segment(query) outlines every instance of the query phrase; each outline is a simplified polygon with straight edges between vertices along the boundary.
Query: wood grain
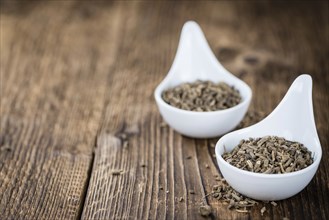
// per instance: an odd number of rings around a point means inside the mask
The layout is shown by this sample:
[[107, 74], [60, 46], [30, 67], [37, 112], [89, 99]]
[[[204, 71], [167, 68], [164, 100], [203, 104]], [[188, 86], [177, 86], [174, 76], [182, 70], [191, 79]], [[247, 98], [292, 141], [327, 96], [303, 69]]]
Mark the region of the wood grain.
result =
[[[329, 206], [328, 139], [328, 87], [329, 83], [328, 66], [328, 1], [309, 2], [305, 1], [274, 2], [256, 1], [249, 2], [237, 1], [168, 2], [130, 1], [98, 1], [94, 3], [69, 1], [21, 2], [1, 1], [1, 27], [0, 87], [1, 94], [0, 159], [0, 219], [133, 219], [206, 219], [199, 215], [200, 204], [210, 204], [214, 211], [207, 219], [302, 219], [329, 219]], [[185, 21], [193, 19], [200, 24], [213, 51], [225, 67], [250, 85], [254, 94], [250, 109], [242, 127], [254, 123], [272, 111], [282, 98], [293, 80], [301, 73], [310, 73], [314, 80], [313, 98], [315, 118], [323, 151], [323, 157], [317, 173], [311, 182], [301, 193], [287, 200], [279, 201], [277, 208], [261, 202], [247, 214], [230, 211], [226, 205], [207, 195], [216, 183], [215, 177], [219, 172], [213, 156], [216, 139], [194, 139], [182, 136], [164, 124], [153, 99], [153, 92], [156, 86], [165, 76], [174, 58], [181, 28]], [[261, 217], [260, 209], [264, 206], [268, 209]]]
[[[116, 28], [117, 13], [108, 13], [112, 10], [102, 10], [103, 5], [94, 8], [88, 19], [82, 12], [90, 9], [88, 5], [84, 6], [74, 2], [35, 2], [25, 5], [9, 2], [3, 5], [1, 16], [1, 126], [0, 141], [1, 145], [0, 162], [0, 219], [43, 219], [47, 218], [60, 219], [77, 218], [81, 211], [88, 182], [90, 169], [92, 164], [95, 136], [101, 119], [109, 68], [112, 64], [116, 45], [110, 41], [115, 42], [117, 37], [116, 33], [95, 25], [99, 19], [106, 21], [105, 25]], [[89, 39], [94, 36], [99, 36], [97, 46]]]

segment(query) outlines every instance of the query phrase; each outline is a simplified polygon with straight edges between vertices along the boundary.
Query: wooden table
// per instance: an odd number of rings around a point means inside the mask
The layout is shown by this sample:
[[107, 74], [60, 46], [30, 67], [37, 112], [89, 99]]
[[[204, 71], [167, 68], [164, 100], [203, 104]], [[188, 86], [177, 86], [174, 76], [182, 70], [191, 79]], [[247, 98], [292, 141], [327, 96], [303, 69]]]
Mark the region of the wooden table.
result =
[[[296, 1], [282, 2], [251, 1], [169, 2], [129, 1], [121, 2], [27, 1], [21, 2], [1, 1], [1, 109], [0, 152], [0, 219], [179, 219], [204, 219], [197, 213], [201, 202], [206, 202], [214, 208], [210, 219], [283, 219], [329, 219], [329, 193], [328, 88], [329, 84], [328, 63], [328, 1]], [[260, 203], [247, 214], [228, 210], [226, 205], [210, 196], [203, 199], [216, 183], [215, 176], [219, 174], [213, 154], [214, 150], [212, 146], [218, 139], [193, 139], [182, 136], [164, 124], [154, 101], [153, 92], [157, 84], [164, 78], [172, 63], [183, 23], [191, 19], [197, 21], [203, 29], [211, 47], [218, 58], [227, 69], [250, 85], [254, 94], [247, 118], [242, 126], [255, 123], [272, 111], [282, 98], [295, 78], [302, 73], [309, 73], [313, 78], [313, 93], [315, 120], [323, 150], [323, 158], [315, 177], [301, 193], [289, 199], [278, 202], [278, 206]], [[267, 210], [262, 217], [260, 211], [264, 205]], [[123, 171], [118, 176], [114, 171]]]

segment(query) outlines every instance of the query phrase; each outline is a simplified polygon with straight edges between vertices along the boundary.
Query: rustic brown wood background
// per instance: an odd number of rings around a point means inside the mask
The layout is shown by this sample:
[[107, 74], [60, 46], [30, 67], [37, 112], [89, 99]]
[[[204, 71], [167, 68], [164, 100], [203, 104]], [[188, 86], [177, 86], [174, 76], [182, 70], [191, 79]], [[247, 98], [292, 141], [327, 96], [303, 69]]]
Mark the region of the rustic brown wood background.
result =
[[[328, 64], [328, 1], [248, 1], [170, 2], [132, 1], [118, 2], [104, 1], [57, 1], [1, 1], [1, 61], [0, 200], [0, 219], [202, 219], [198, 212], [200, 202], [206, 202], [214, 208], [211, 219], [283, 219], [329, 219], [329, 144], [328, 89], [329, 85]], [[313, 94], [315, 118], [323, 151], [323, 157], [318, 171], [310, 184], [299, 194], [289, 199], [278, 202], [277, 208], [265, 203], [267, 209], [263, 217], [259, 214], [263, 204], [256, 206], [247, 214], [230, 211], [227, 206], [210, 197], [202, 199], [216, 183], [215, 176], [219, 173], [213, 155], [213, 145], [217, 140], [193, 139], [182, 136], [163, 124], [153, 98], [153, 91], [169, 70], [175, 54], [181, 28], [186, 20], [196, 20], [202, 28], [215, 54], [225, 67], [252, 87], [254, 96], [249, 112], [249, 121], [242, 126], [255, 122], [271, 112], [283, 97], [289, 86], [300, 73], [310, 73], [314, 82]], [[114, 170], [122, 170], [122, 175], [111, 175]]]

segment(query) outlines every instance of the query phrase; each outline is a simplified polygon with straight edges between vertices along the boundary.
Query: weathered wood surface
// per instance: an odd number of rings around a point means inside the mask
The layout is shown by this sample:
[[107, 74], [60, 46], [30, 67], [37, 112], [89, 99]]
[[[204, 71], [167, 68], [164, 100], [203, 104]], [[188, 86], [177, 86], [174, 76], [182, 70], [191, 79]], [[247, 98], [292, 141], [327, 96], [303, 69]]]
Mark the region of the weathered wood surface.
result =
[[[1, 66], [0, 90], [1, 94], [0, 161], [0, 219], [78, 219], [201, 219], [198, 209], [201, 202], [210, 204], [214, 210], [211, 219], [281, 219], [285, 217], [292, 219], [327, 219], [329, 215], [329, 188], [328, 129], [328, 88], [329, 84], [328, 65], [328, 5], [327, 1], [309, 2], [294, 1], [270, 3], [261, 1], [245, 2], [241, 1], [199, 2], [112, 2], [98, 1], [94, 3], [67, 1], [22, 2], [2, 1], [1, 6]], [[204, 198], [216, 183], [215, 177], [218, 173], [211, 145], [218, 140], [193, 139], [184, 137], [163, 124], [153, 98], [154, 87], [162, 80], [173, 61], [182, 25], [189, 19], [196, 20], [201, 26], [213, 50], [224, 66], [251, 86], [254, 94], [250, 112], [263, 116], [269, 113], [279, 102], [294, 79], [301, 73], [310, 73], [314, 81], [313, 95], [315, 118], [323, 151], [323, 158], [315, 178], [301, 193], [289, 199], [278, 202], [277, 208], [265, 203], [267, 210], [262, 217], [260, 213], [263, 203], [253, 208], [248, 215], [227, 210], [227, 206], [209, 197]], [[255, 117], [248, 123], [255, 123], [261, 117]], [[118, 170], [121, 175], [114, 175]]]

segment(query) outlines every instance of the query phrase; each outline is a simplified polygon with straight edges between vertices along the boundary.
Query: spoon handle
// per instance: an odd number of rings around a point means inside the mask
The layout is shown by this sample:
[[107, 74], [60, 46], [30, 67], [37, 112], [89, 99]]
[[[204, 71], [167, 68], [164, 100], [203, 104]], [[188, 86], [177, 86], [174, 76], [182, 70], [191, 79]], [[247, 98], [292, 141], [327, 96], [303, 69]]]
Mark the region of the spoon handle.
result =
[[262, 125], [271, 125], [273, 129], [282, 129], [283, 124], [287, 131], [290, 130], [299, 131], [300, 135], [306, 132], [310, 132], [317, 137], [318, 137], [316, 129], [313, 111], [312, 94], [312, 79], [310, 75], [304, 74], [297, 77], [282, 100], [269, 116], [262, 121]]
[[[173, 64], [165, 80], [168, 81], [172, 78], [176, 78], [180, 81], [194, 81], [198, 79], [203, 80], [209, 80], [209, 75], [214, 74], [219, 76], [218, 72], [219, 73], [227, 78], [231, 79], [236, 77], [229, 73], [218, 61], [216, 57], [212, 51], [200, 27], [196, 22], [192, 21], [187, 21], [184, 25], [182, 29], [178, 47]], [[213, 71], [214, 68], [208, 68], [211, 66], [216, 66], [216, 72]]]

